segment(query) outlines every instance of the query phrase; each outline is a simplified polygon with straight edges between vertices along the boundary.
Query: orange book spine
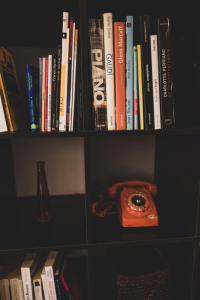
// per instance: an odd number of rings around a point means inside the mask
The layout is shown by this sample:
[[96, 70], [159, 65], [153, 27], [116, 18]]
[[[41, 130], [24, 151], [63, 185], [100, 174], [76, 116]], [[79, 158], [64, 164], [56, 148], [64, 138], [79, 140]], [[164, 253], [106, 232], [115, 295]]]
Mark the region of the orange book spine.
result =
[[116, 102], [116, 129], [119, 130], [125, 130], [126, 128], [126, 88], [125, 83], [126, 85], [125, 78], [125, 37], [126, 33], [125, 29], [126, 27], [125, 22], [114, 22], [114, 40], [115, 72], [115, 80]]

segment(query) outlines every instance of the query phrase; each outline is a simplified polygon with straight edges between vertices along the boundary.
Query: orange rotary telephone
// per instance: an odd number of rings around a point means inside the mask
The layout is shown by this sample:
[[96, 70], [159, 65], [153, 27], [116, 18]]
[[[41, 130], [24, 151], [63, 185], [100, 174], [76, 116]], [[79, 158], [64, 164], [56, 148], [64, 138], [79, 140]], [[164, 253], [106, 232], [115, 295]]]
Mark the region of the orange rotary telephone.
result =
[[126, 181], [114, 184], [108, 188], [106, 196], [100, 195], [98, 200], [92, 204], [92, 211], [95, 216], [102, 217], [116, 212], [116, 207], [118, 206], [119, 215], [122, 227], [143, 227], [158, 226], [158, 214], [154, 203], [153, 198], [157, 193], [157, 186], [151, 183], [143, 181]]

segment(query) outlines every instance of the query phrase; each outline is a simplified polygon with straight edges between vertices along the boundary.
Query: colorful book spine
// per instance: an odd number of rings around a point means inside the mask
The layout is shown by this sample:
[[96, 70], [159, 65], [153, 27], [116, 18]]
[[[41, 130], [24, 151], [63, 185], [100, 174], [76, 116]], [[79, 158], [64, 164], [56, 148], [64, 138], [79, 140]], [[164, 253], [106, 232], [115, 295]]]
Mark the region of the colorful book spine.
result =
[[154, 128], [157, 129], [161, 129], [161, 120], [160, 101], [160, 94], [159, 75], [158, 56], [158, 48], [157, 35], [152, 35], [150, 36], [151, 44], [151, 51], [152, 71], [152, 80], [153, 94], [154, 114]]
[[114, 22], [114, 39], [115, 61], [115, 81], [116, 103], [116, 129], [119, 130], [125, 130], [126, 128], [126, 88], [125, 67], [125, 30], [126, 32], [125, 26], [125, 22]]
[[133, 70], [134, 74], [133, 75], [134, 81], [133, 86], [134, 104], [134, 130], [138, 130], [139, 128], [139, 108], [138, 91], [138, 79], [137, 56], [137, 46], [134, 46], [133, 49]]
[[60, 87], [61, 71], [61, 65], [62, 47], [61, 45], [58, 46], [57, 55], [57, 75], [56, 92], [55, 106], [56, 122], [56, 130], [59, 130], [59, 116], [60, 100]]
[[90, 48], [91, 56], [92, 76], [93, 98], [94, 115], [95, 123], [95, 130], [103, 130], [107, 129], [107, 110], [106, 91], [105, 68], [104, 51], [103, 28], [103, 23], [101, 19], [89, 19], [89, 26]]
[[56, 91], [57, 85], [57, 66], [58, 60], [57, 53], [52, 55], [52, 91], [51, 108], [51, 130], [54, 131], [56, 130], [56, 95], [57, 89]]
[[7, 122], [6, 121], [6, 117], [5, 115], [3, 103], [4, 103], [3, 96], [3, 94], [1, 90], [0, 91], [0, 132], [7, 132], [8, 130]]
[[35, 71], [32, 65], [28, 64], [26, 66], [26, 79], [27, 83], [28, 99], [29, 117], [30, 122], [30, 126], [31, 132], [35, 132], [38, 128], [38, 112], [36, 109], [36, 91], [33, 90], [37, 87], [35, 86], [34, 88], [34, 76], [36, 76], [34, 73]]
[[106, 79], [107, 111], [107, 116], [108, 130], [115, 130], [116, 126], [115, 125], [115, 95], [114, 74], [114, 57], [113, 36], [113, 18], [112, 13], [104, 13], [103, 16], [104, 39], [105, 63]]
[[171, 36], [170, 19], [167, 17], [161, 17], [163, 18], [158, 18], [157, 22], [158, 34], [158, 49], [159, 65], [160, 87], [160, 92], [161, 116], [162, 128], [171, 127], [175, 125], [174, 106], [173, 84], [172, 73], [171, 45]]
[[138, 82], [139, 100], [139, 108], [140, 126], [140, 130], [144, 130], [144, 107], [143, 90], [143, 76], [142, 67], [142, 47], [141, 45], [137, 45], [137, 56], [138, 74]]
[[126, 19], [126, 118], [127, 122], [126, 126], [127, 130], [132, 130], [133, 128], [133, 115], [134, 117], [133, 108], [133, 51], [133, 16], [127, 16]]
[[59, 121], [59, 131], [66, 131], [66, 122], [67, 102], [67, 94], [68, 86], [67, 88], [68, 78], [68, 67], [69, 47], [69, 29], [68, 25], [69, 21], [69, 13], [67, 12], [63, 12], [63, 19], [62, 40], [62, 52], [61, 67], [61, 71], [60, 100]]
[[74, 25], [75, 25], [72, 19], [70, 20], [69, 37], [69, 50], [68, 67], [68, 87], [67, 100], [67, 104], [66, 121], [66, 125], [69, 130], [69, 123], [70, 107], [70, 103], [72, 91], [71, 89], [72, 73], [72, 59], [73, 49], [73, 45], [75, 30]]
[[52, 54], [48, 55], [48, 95], [47, 112], [47, 132], [51, 132], [51, 116], [52, 100], [52, 55], [50, 55]]

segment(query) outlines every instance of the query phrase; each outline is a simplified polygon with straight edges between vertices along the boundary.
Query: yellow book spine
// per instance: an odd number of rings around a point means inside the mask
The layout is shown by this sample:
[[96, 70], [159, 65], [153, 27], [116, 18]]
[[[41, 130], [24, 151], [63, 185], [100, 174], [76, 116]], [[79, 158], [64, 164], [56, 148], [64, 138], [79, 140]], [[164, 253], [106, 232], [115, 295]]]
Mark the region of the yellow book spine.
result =
[[143, 130], [144, 130], [144, 107], [143, 90], [143, 86], [142, 69], [142, 54], [141, 56], [142, 47], [141, 45], [137, 45], [137, 54], [138, 62], [138, 81], [139, 99], [139, 105], [140, 123], [140, 129]]
[[2, 92], [3, 96], [3, 102], [4, 100], [3, 106], [5, 111], [7, 123], [8, 127], [10, 132], [16, 131], [16, 125], [13, 112], [10, 105], [9, 101], [8, 96], [4, 87], [5, 86], [3, 80], [1, 72], [0, 73], [0, 88]]

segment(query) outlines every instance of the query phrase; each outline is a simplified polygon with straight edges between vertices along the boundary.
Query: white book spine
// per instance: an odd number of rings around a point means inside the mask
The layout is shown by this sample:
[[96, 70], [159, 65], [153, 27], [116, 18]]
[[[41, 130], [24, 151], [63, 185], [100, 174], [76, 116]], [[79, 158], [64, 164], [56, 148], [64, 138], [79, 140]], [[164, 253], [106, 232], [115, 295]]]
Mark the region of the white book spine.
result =
[[9, 280], [7, 279], [2, 279], [1, 281], [0, 279], [1, 284], [0, 282], [0, 297], [1, 297], [0, 299], [3, 300], [11, 300], [10, 290], [9, 285]]
[[51, 130], [51, 113], [52, 97], [52, 55], [48, 55], [48, 101], [47, 118], [47, 131], [50, 132]]
[[12, 300], [19, 300], [18, 289], [17, 279], [10, 279], [10, 284], [11, 296]]
[[115, 130], [115, 97], [114, 76], [114, 59], [113, 38], [113, 20], [112, 13], [104, 13], [103, 16], [104, 39], [105, 61], [106, 81], [106, 85], [107, 107], [107, 114], [108, 130]]
[[160, 106], [160, 102], [159, 75], [158, 55], [158, 46], [157, 35], [152, 35], [150, 36], [151, 46], [151, 52], [152, 72], [152, 79], [153, 97], [154, 117], [154, 128], [157, 129], [161, 129], [161, 117]]
[[60, 94], [60, 99], [59, 120], [59, 131], [66, 131], [66, 122], [67, 102], [67, 92], [68, 72], [68, 66], [69, 46], [69, 26], [68, 28], [69, 20], [69, 13], [67, 12], [63, 12], [63, 27], [62, 46], [61, 67], [61, 73]]
[[31, 268], [22, 267], [21, 270], [21, 274], [23, 285], [24, 299], [27, 300], [33, 300], [32, 282], [31, 278], [30, 269]]
[[33, 280], [33, 284], [34, 290], [35, 300], [43, 300], [42, 291], [42, 284], [41, 279], [35, 279]]
[[57, 297], [56, 292], [54, 279], [53, 268], [50, 266], [45, 266], [45, 271], [48, 288], [49, 294], [49, 299], [52, 300], [57, 300]]
[[0, 132], [7, 132], [8, 130], [8, 129], [5, 116], [3, 105], [2, 100], [3, 102], [2, 96], [0, 93]]
[[46, 277], [45, 271], [43, 270], [41, 275], [42, 283], [44, 294], [44, 296], [45, 300], [50, 300], [49, 297], [48, 289]]
[[23, 284], [21, 279], [18, 279], [18, 290], [19, 300], [24, 300], [23, 289]]

